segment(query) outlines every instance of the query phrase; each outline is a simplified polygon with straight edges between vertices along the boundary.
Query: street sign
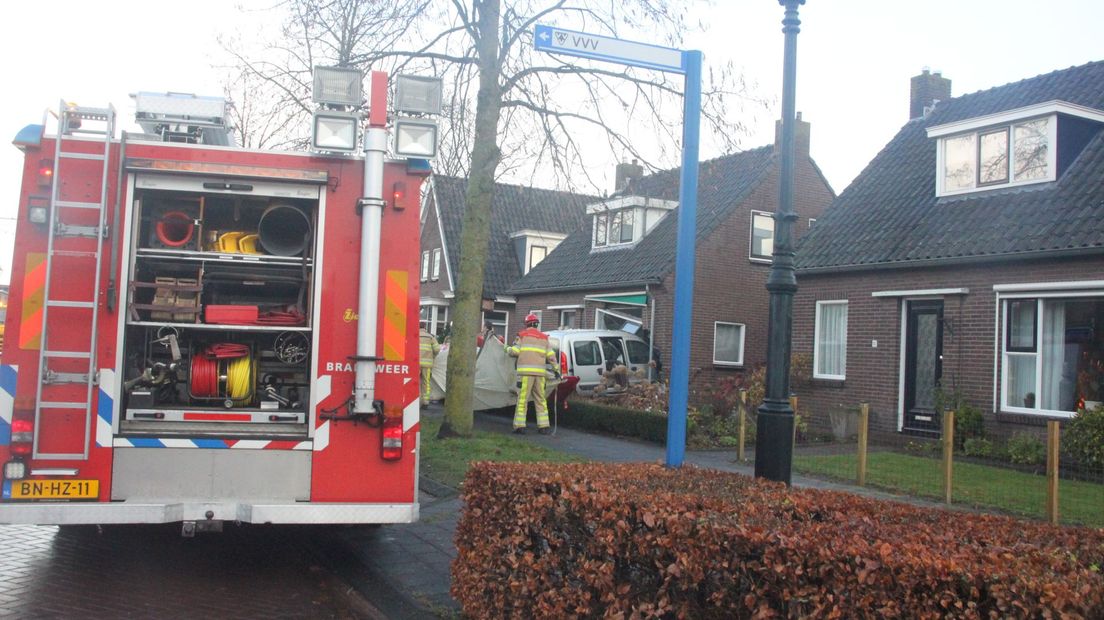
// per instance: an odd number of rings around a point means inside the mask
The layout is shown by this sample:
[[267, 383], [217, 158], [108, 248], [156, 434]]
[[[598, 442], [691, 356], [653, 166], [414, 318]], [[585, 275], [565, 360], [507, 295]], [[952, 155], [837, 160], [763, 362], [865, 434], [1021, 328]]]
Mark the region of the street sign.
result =
[[570, 55], [676, 73], [686, 73], [684, 55], [681, 50], [580, 32], [544, 25], [536, 25], [534, 33], [535, 48], [540, 51]]

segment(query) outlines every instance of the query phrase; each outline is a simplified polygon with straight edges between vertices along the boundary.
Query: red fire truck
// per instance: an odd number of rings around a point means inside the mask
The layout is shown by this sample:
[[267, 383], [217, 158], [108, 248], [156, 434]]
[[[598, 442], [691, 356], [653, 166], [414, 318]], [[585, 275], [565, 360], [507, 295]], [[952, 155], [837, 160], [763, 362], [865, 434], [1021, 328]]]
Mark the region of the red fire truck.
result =
[[5, 347], [0, 362], [0, 461], [3, 465], [0, 523], [92, 524], [181, 522], [185, 534], [221, 528], [222, 522], [332, 524], [412, 522], [418, 518], [418, 201], [428, 162], [388, 158], [385, 113], [372, 109], [363, 155], [249, 150], [230, 145], [223, 99], [142, 93], [135, 96], [140, 133], [116, 132], [116, 111], [62, 103], [54, 121], [26, 127], [14, 141], [24, 156]]

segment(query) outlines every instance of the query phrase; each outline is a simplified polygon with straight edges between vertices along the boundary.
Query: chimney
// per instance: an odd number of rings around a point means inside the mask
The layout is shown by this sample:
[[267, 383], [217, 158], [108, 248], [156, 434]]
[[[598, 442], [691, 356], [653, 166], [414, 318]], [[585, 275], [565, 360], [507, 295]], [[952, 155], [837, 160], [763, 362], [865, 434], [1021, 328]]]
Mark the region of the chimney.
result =
[[[811, 124], [802, 120], [802, 112], [797, 112], [794, 127], [794, 153], [795, 159], [799, 159], [803, 157], [808, 158], [810, 151], [811, 129]], [[776, 132], [774, 146], [774, 150], [777, 154], [781, 152], [782, 132], [782, 120], [776, 121]]]
[[615, 170], [615, 187], [614, 192], [615, 194], [627, 191], [632, 180], [639, 179], [643, 177], [643, 166], [639, 165], [637, 160], [633, 159], [631, 164], [625, 163], [618, 163]]
[[926, 111], [931, 109], [936, 102], [951, 99], [951, 80], [944, 78], [938, 70], [933, 73], [925, 67], [920, 75], [911, 78], [909, 120], [926, 116]]

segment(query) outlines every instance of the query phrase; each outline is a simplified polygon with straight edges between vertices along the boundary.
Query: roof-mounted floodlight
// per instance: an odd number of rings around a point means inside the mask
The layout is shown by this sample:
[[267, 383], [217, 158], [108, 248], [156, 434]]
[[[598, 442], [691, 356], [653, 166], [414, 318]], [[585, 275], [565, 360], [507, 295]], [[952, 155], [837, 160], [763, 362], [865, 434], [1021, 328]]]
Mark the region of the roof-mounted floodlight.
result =
[[437, 115], [441, 113], [442, 87], [442, 78], [405, 75], [400, 75], [395, 77], [397, 81], [395, 110], [402, 113], [427, 114]]
[[409, 157], [425, 159], [431, 159], [435, 157], [437, 148], [437, 125], [435, 121], [401, 118], [395, 122], [395, 155], [402, 157]]
[[362, 93], [362, 83], [363, 77], [360, 71], [352, 68], [338, 67], [327, 67], [315, 66], [313, 72], [314, 81], [312, 97], [313, 102], [318, 104], [348, 106], [359, 106], [363, 104]]
[[313, 114], [312, 145], [313, 150], [321, 151], [351, 153], [357, 151], [357, 130], [360, 118], [359, 113], [327, 110], [318, 110]]

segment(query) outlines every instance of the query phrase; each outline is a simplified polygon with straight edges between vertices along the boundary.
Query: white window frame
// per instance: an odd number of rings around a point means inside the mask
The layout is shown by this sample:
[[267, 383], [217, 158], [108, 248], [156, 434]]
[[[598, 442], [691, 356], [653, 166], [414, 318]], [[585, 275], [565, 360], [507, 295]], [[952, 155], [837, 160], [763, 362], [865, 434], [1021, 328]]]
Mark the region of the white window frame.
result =
[[487, 311], [481, 311], [480, 329], [482, 332], [482, 327], [487, 324], [488, 321], [486, 317], [487, 312], [494, 312], [498, 314], [502, 314], [504, 317], [501, 322], [492, 322], [493, 325], [501, 324], [503, 327], [503, 337], [506, 342], [509, 343], [509, 321], [510, 313], [507, 311], [493, 310]]
[[849, 316], [849, 307], [848, 312], [847, 320], [844, 321], [842, 338], [844, 374], [828, 374], [819, 372], [819, 345], [821, 338], [821, 307], [828, 305], [838, 305], [849, 306], [848, 300], [819, 300], [816, 302], [815, 315], [813, 350], [813, 377], [817, 379], [840, 380], [845, 380], [846, 376], [848, 328]]
[[[1000, 381], [994, 385], [995, 401], [1000, 405], [1000, 411], [1049, 418], [1069, 419], [1075, 416], [1076, 412], [1042, 409], [1041, 407], [1029, 408], [1009, 404], [1007, 391], [1009, 366], [1007, 359], [1009, 355], [1036, 355], [1035, 380], [1036, 404], [1040, 402], [1039, 395], [1043, 372], [1040, 348], [1042, 341], [1042, 331], [1044, 324], [1043, 308], [1045, 299], [1056, 299], [1096, 298], [1104, 301], [1104, 288], [1083, 288], [1087, 286], [1099, 286], [1104, 283], [1098, 281], [1084, 282], [1040, 283], [1037, 289], [1028, 290], [1022, 285], [996, 285], [997, 293], [995, 364], [999, 361], [1000, 371], [998, 376], [994, 369], [994, 378]], [[1007, 352], [1008, 301], [1025, 298], [1036, 299], [1036, 351], [1032, 353]]]
[[[549, 250], [547, 246], [534, 244], [529, 246], [529, 258], [526, 273], [533, 268], [547, 257]], [[536, 250], [539, 250], [543, 251], [543, 256], [538, 260], [534, 261]]]
[[430, 250], [424, 250], [421, 255], [421, 259], [420, 282], [427, 282], [429, 278]]
[[[720, 321], [714, 321], [713, 348], [713, 352], [712, 357], [714, 366], [737, 367], [743, 367], [745, 356], [746, 330], [746, 325], [740, 323]], [[740, 328], [740, 353], [738, 361], [722, 360], [717, 360], [717, 334], [719, 325], [734, 326]]]
[[440, 271], [442, 255], [442, 252], [440, 248], [436, 248], [432, 250], [432, 257], [431, 262], [432, 266], [431, 277], [431, 281], [438, 281], [440, 277]]
[[[579, 317], [579, 308], [564, 308], [559, 310], [559, 321], [558, 328], [563, 329], [572, 329], [578, 325]], [[572, 326], [570, 327], [565, 326], [564, 321], [565, 314], [569, 313], [572, 315]]]
[[[1028, 116], [1005, 120], [994, 124], [948, 135], [940, 135], [937, 142], [936, 183], [937, 197], [960, 195], [985, 191], [994, 189], [1035, 184], [1055, 181], [1057, 176], [1058, 128], [1059, 120], [1057, 114]], [[1036, 179], [1015, 180], [1014, 141], [1014, 129], [1018, 124], [1047, 119], [1047, 176]], [[1008, 181], [983, 184], [978, 185], [979, 164], [978, 143], [981, 136], [1004, 128], [1008, 132]], [[948, 190], [945, 185], [945, 152], [947, 140], [963, 137], [968, 135], [974, 135], [975, 166], [973, 186], [968, 188]]]
[[757, 215], [763, 216], [769, 219], [772, 223], [772, 249], [776, 234], [776, 223], [771, 212], [751, 210], [749, 222], [749, 243], [748, 256], [750, 261], [761, 263], [770, 263], [772, 260], [772, 256], [754, 255], [755, 225], [755, 220]]

